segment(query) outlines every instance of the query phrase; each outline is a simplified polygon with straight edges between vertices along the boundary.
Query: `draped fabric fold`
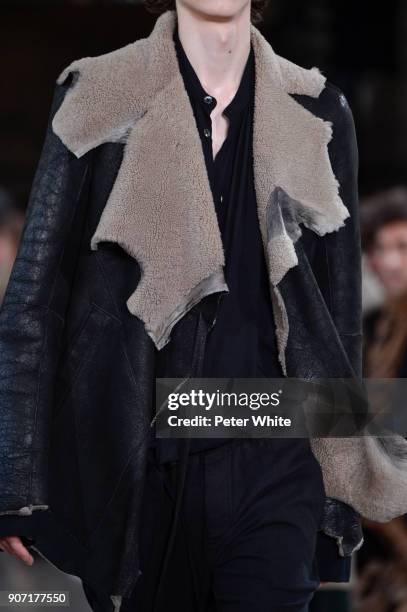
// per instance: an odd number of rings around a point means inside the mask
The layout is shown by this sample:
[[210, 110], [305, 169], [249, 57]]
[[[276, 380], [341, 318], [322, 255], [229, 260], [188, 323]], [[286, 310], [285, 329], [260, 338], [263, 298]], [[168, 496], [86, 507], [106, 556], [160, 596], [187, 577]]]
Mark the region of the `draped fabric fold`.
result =
[[[104, 142], [126, 142], [124, 158], [110, 196], [91, 241], [91, 249], [97, 249], [100, 241], [115, 241], [139, 262], [142, 272], [141, 280], [127, 301], [128, 310], [143, 321], [147, 332], [159, 350], [170, 341], [173, 326], [190, 308], [211, 292], [228, 291], [223, 270], [225, 262], [222, 242], [200, 140], [189, 99], [180, 74], [172, 37], [176, 21], [176, 11], [167, 11], [159, 17], [150, 36], [102, 56], [82, 58], [69, 65], [57, 79], [60, 84], [73, 72], [75, 79], [53, 121], [53, 130], [77, 157]], [[291, 267], [297, 264], [293, 243], [301, 233], [300, 222], [320, 235], [339, 229], [350, 214], [339, 196], [338, 185], [331, 166], [327, 147], [332, 135], [331, 124], [312, 114], [289, 95], [296, 94], [318, 97], [327, 81], [317, 68], [305, 69], [277, 55], [258, 29], [252, 23], [250, 34], [255, 56], [255, 102], [253, 134], [254, 172], [259, 221], [269, 274], [276, 317], [280, 322], [277, 333], [280, 360], [285, 371], [285, 345], [289, 331], [286, 313], [277, 285]], [[281, 198], [294, 203], [287, 216], [287, 206], [279, 208]], [[273, 223], [278, 213], [279, 224]]]

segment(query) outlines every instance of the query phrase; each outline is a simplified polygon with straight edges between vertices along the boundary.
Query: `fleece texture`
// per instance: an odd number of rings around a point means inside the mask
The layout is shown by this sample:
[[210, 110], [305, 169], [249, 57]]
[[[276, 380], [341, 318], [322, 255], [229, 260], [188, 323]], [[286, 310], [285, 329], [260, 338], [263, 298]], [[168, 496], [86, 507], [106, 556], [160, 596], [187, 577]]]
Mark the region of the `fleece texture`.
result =
[[[209, 293], [228, 290], [224, 275], [224, 252], [201, 144], [192, 109], [179, 69], [172, 35], [177, 17], [175, 11], [167, 11], [158, 18], [150, 36], [99, 57], [88, 57], [72, 62], [60, 75], [57, 82], [62, 83], [72, 71], [75, 79], [53, 121], [53, 130], [78, 158], [103, 142], [125, 142], [124, 157], [112, 191], [91, 241], [91, 248], [96, 249], [100, 241], [115, 241], [139, 262], [142, 273], [141, 280], [127, 301], [128, 310], [143, 321], [147, 332], [159, 350], [170, 340], [172, 327], [187, 311]], [[341, 228], [349, 213], [339, 196], [338, 184], [331, 167], [327, 146], [332, 136], [331, 124], [312, 114], [288, 94], [302, 94], [318, 97], [325, 85], [325, 79], [317, 68], [305, 69], [277, 55], [256, 27], [251, 24], [251, 37], [255, 58], [255, 98], [253, 135], [254, 171], [259, 223], [268, 267], [280, 362], [286, 375], [285, 351], [289, 329], [284, 304], [277, 286], [287, 271], [298, 263], [293, 243], [300, 233], [290, 236], [280, 212], [280, 222], [271, 224], [270, 208], [278, 210], [281, 197], [289, 198], [298, 219], [320, 235]]]
[[[72, 73], [75, 78], [53, 120], [53, 130], [67, 147], [78, 157], [105, 142], [125, 142], [123, 160], [110, 195], [91, 240], [91, 248], [95, 250], [101, 241], [115, 241], [140, 263], [141, 280], [127, 300], [128, 310], [142, 321], [159, 351], [171, 338], [171, 331], [177, 321], [196, 303], [210, 293], [228, 290], [224, 274], [224, 252], [201, 144], [192, 109], [179, 69], [172, 37], [176, 18], [176, 11], [167, 11], [160, 16], [149, 36], [110, 53], [95, 57], [86, 57], [73, 62], [57, 77], [60, 84]], [[317, 68], [305, 69], [277, 55], [256, 27], [251, 24], [251, 37], [255, 58], [255, 90], [253, 160], [259, 223], [268, 270], [280, 363], [286, 376], [285, 352], [289, 330], [287, 311], [278, 285], [289, 269], [298, 264], [295, 243], [301, 233], [300, 223], [322, 236], [343, 226], [349, 212], [339, 196], [339, 185], [331, 166], [327, 145], [332, 137], [332, 124], [310, 113], [289, 94], [319, 97], [327, 81]], [[312, 449], [321, 466], [327, 496], [347, 503], [363, 515], [376, 521], [386, 521], [407, 512], [407, 442], [399, 436], [375, 438], [367, 435], [357, 438], [311, 439]]]

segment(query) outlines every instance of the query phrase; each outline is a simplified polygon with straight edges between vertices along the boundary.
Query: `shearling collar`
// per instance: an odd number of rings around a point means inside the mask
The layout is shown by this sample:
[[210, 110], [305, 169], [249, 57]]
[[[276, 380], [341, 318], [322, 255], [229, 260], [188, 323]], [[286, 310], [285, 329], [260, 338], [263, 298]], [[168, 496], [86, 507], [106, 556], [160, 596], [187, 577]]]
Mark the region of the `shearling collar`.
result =
[[[175, 11], [167, 11], [158, 18], [152, 32], [148, 37], [101, 56], [83, 58], [71, 63], [57, 78], [60, 85], [71, 71], [77, 75], [53, 121], [53, 130], [78, 158], [104, 142], [125, 142], [124, 157], [113, 188], [91, 241], [91, 248], [95, 250], [101, 241], [115, 241], [140, 263], [142, 279], [127, 301], [128, 310], [143, 321], [147, 332], [159, 350], [169, 341], [173, 326], [195, 304], [210, 293], [228, 290], [223, 271], [225, 261], [222, 242], [199, 135], [190, 103], [179, 68], [172, 36], [177, 18]], [[289, 328], [286, 312], [278, 284], [289, 269], [298, 263], [294, 243], [301, 234], [300, 222], [320, 235], [340, 228], [349, 214], [339, 195], [338, 184], [329, 160], [328, 143], [333, 135], [331, 124], [312, 114], [289, 95], [296, 94], [318, 97], [325, 86], [325, 79], [317, 68], [305, 69], [277, 55], [257, 28], [251, 24], [251, 36], [255, 57], [255, 99], [253, 134], [254, 174], [259, 223], [266, 257], [275, 316], [279, 358], [285, 374], [285, 350]]]

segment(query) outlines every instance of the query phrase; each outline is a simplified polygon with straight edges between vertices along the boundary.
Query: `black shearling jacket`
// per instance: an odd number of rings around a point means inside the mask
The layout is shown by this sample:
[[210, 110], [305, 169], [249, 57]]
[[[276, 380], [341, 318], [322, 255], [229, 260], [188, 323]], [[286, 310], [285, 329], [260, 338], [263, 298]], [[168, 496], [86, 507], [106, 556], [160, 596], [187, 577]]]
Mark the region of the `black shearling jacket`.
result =
[[[67, 133], [57, 135], [55, 116], [80, 82], [66, 73], [56, 86], [45, 142], [31, 192], [21, 243], [0, 313], [0, 535], [33, 535], [38, 551], [63, 570], [76, 575], [112, 597], [112, 606], [119, 610], [121, 597], [130, 594], [140, 572], [138, 553], [138, 523], [154, 401], [155, 375], [182, 378], [199, 375], [208, 330], [216, 323], [216, 312], [225, 287], [202, 295], [172, 324], [170, 340], [160, 344], [159, 335], [129, 308], [129, 297], [142, 280], [142, 266], [123, 239], [101, 240], [96, 249], [89, 245], [119, 178], [130, 139], [122, 130], [120, 137], [96, 139], [90, 146], [70, 150]], [[290, 97], [303, 109], [333, 126], [327, 150], [339, 193], [350, 214], [343, 225], [321, 234], [304, 222], [300, 235], [283, 212], [297, 259], [277, 282], [290, 324], [284, 356], [288, 376], [307, 378], [361, 377], [361, 335], [360, 246], [357, 183], [358, 154], [352, 113], [340, 89], [328, 82], [318, 96], [291, 92]], [[346, 500], [327, 495], [320, 537], [329, 537], [338, 559], [346, 562], [362, 540], [358, 508]], [[321, 580], [335, 579], [322, 557], [319, 562]], [[168, 24], [169, 12], [160, 17], [157, 23]]]

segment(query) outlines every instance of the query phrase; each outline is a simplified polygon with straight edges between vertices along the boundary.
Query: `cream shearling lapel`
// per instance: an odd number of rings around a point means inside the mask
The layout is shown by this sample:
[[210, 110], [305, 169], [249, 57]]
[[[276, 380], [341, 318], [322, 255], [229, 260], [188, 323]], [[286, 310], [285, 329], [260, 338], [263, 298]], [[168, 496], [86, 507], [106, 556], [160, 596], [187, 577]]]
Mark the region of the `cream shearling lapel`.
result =
[[[225, 261], [221, 237], [201, 144], [192, 109], [179, 69], [172, 36], [177, 12], [167, 11], [158, 18], [150, 36], [102, 56], [83, 58], [72, 63], [59, 76], [57, 82], [62, 83], [71, 71], [77, 76], [53, 120], [53, 130], [77, 157], [105, 142], [125, 142], [124, 157], [113, 188], [91, 242], [91, 248], [96, 249], [100, 241], [116, 241], [139, 262], [142, 272], [140, 283], [127, 301], [128, 310], [141, 319], [158, 350], [169, 341], [173, 326], [196, 303], [210, 293], [228, 290], [223, 271]], [[256, 27], [250, 26], [255, 58], [255, 101], [253, 135], [254, 171], [259, 223], [264, 246], [276, 321], [279, 358], [286, 376], [285, 350], [289, 329], [286, 311], [277, 285], [287, 271], [298, 263], [294, 243], [301, 234], [300, 222], [320, 235], [339, 229], [350, 214], [339, 196], [338, 185], [329, 161], [328, 144], [332, 136], [332, 125], [313, 115], [291, 97], [291, 93], [318, 97], [325, 85], [325, 79], [316, 68], [307, 70], [277, 55]]]

